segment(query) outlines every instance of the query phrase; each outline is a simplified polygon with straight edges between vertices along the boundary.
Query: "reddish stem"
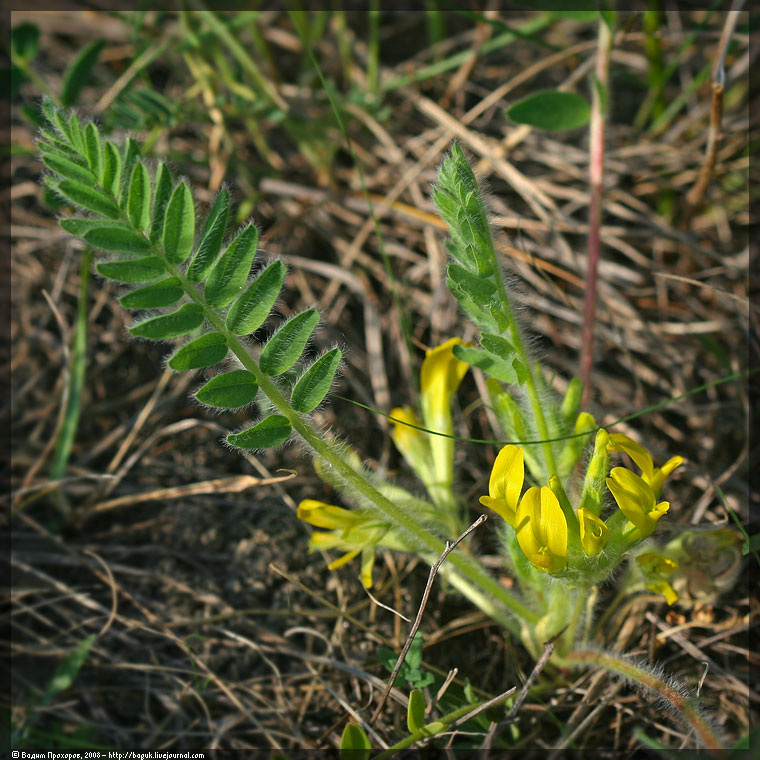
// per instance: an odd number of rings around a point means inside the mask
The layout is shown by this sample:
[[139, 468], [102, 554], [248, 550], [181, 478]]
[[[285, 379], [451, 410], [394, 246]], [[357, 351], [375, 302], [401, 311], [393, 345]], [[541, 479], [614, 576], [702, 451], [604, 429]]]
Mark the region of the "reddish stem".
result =
[[608, 87], [609, 62], [612, 37], [611, 30], [602, 18], [599, 23], [598, 47], [590, 122], [590, 146], [589, 183], [590, 187], [589, 226], [586, 285], [584, 301], [584, 317], [581, 340], [581, 351], [579, 363], [579, 376], [584, 385], [583, 405], [587, 405], [591, 388], [590, 380], [593, 364], [593, 352], [597, 295], [598, 270], [601, 246], [600, 237], [604, 172], [605, 109]]

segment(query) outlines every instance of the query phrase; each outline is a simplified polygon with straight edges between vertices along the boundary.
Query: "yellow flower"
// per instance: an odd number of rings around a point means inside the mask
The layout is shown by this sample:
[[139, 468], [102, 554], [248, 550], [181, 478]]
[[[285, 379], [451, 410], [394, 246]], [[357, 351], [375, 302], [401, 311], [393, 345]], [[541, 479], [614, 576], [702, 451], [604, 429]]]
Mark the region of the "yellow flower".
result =
[[608, 487], [623, 514], [637, 528], [638, 538], [642, 539], [648, 537], [654, 531], [657, 521], [669, 510], [669, 502], [665, 501], [656, 503], [655, 493], [651, 485], [631, 471], [622, 467], [614, 467], [606, 481]]
[[376, 547], [385, 530], [383, 526], [370, 523], [367, 513], [356, 510], [349, 510], [307, 498], [299, 504], [297, 512], [298, 518], [316, 527], [332, 529], [328, 532], [313, 532], [310, 539], [310, 550], [323, 550], [336, 548], [349, 551], [329, 564], [328, 568], [333, 570], [345, 565], [361, 553], [361, 582], [367, 588], [372, 587], [372, 572]]
[[627, 454], [640, 469], [642, 478], [652, 489], [656, 497], [660, 492], [665, 478], [684, 462], [681, 456], [672, 457], [660, 468], [655, 468], [651, 455], [641, 446], [624, 434], [614, 433], [610, 435], [609, 450], [623, 452]]
[[462, 381], [469, 367], [466, 363], [461, 361], [454, 356], [453, 349], [454, 345], [463, 345], [463, 341], [459, 338], [452, 338], [441, 345], [428, 351], [421, 369], [421, 404], [424, 418], [428, 426], [437, 429], [439, 424], [445, 425], [450, 419], [450, 403], [452, 398]]
[[519, 545], [526, 557], [539, 569], [551, 573], [561, 572], [566, 566], [568, 534], [567, 522], [556, 496], [549, 487], [532, 487], [524, 495], [517, 510], [515, 527]]
[[[425, 426], [430, 430], [450, 436], [453, 432], [453, 426], [450, 407], [452, 399], [468, 369], [468, 365], [455, 357], [452, 350], [455, 345], [463, 345], [461, 338], [452, 338], [440, 346], [428, 351], [422, 365], [420, 381], [421, 387], [420, 405]], [[438, 435], [428, 437], [432, 461], [432, 482], [428, 489], [435, 503], [444, 506], [453, 504], [450, 491], [453, 481], [454, 442], [452, 438]]]
[[580, 538], [582, 547], [587, 555], [595, 555], [601, 552], [605, 547], [609, 539], [610, 533], [606, 523], [589, 510], [584, 508], [579, 508], [577, 511], [580, 527]]
[[522, 449], [514, 445], [507, 445], [502, 448], [495, 460], [489, 482], [489, 496], [480, 496], [480, 503], [496, 512], [510, 525], [514, 527], [517, 507], [524, 480], [524, 465]]
[[392, 408], [390, 417], [394, 418], [394, 428], [392, 434], [392, 438], [397, 448], [407, 462], [428, 488], [434, 482], [430, 444], [428, 435], [417, 429], [423, 426], [423, 422], [410, 406]]
[[646, 588], [652, 591], [663, 595], [668, 605], [675, 603], [679, 598], [677, 593], [664, 577], [676, 571], [679, 567], [675, 561], [657, 553], [644, 553], [637, 556], [636, 558], [646, 579], [645, 584]]

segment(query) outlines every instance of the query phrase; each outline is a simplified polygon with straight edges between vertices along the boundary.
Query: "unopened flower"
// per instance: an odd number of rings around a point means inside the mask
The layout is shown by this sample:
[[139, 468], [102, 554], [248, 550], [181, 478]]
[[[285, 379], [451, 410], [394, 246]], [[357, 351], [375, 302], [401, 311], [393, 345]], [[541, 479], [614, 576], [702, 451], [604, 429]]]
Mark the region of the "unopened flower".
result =
[[660, 468], [654, 467], [653, 459], [649, 452], [626, 435], [614, 432], [610, 436], [609, 450], [623, 452], [627, 454], [640, 469], [642, 478], [652, 489], [656, 497], [660, 493], [665, 478], [684, 462], [681, 456], [673, 456]]
[[489, 482], [489, 496], [480, 496], [480, 503], [496, 512], [510, 525], [514, 527], [517, 507], [524, 480], [524, 467], [523, 452], [521, 448], [511, 444], [503, 447], [497, 456], [493, 466]]
[[638, 539], [647, 538], [654, 531], [657, 521], [669, 510], [669, 502], [665, 501], [657, 503], [654, 490], [649, 483], [628, 469], [621, 467], [614, 467], [606, 481], [608, 487], [623, 514], [636, 528]]
[[586, 554], [592, 556], [600, 553], [605, 547], [609, 539], [610, 533], [608, 528], [604, 521], [602, 520], [589, 510], [584, 508], [579, 508], [577, 512], [580, 528], [580, 539], [582, 547]]
[[517, 509], [515, 526], [518, 543], [526, 556], [538, 569], [551, 573], [559, 573], [565, 568], [567, 555], [568, 531], [566, 518], [555, 495], [550, 488], [546, 487], [532, 487], [524, 495]]

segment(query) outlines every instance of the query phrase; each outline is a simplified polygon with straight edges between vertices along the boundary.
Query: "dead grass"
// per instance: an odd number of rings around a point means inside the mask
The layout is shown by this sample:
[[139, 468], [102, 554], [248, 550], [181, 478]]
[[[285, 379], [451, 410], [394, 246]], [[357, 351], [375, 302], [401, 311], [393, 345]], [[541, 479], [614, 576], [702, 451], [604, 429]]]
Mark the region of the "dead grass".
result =
[[[334, 747], [350, 712], [370, 714], [385, 676], [376, 654], [379, 643], [399, 650], [408, 628], [365, 596], [351, 567], [331, 574], [320, 556], [306, 554], [307, 529], [294, 516], [299, 497], [334, 499], [296, 448], [241, 457], [217, 444], [224, 431], [242, 424], [246, 414], [208, 415], [188, 399], [200, 377], [162, 374], [162, 347], [127, 339], [114, 287], [96, 281], [91, 296], [84, 408], [63, 491], [67, 510], [45, 489], [77, 303], [79, 255], [43, 203], [34, 155], [11, 158], [12, 250], [11, 394], [2, 410], [12, 427], [11, 583], [4, 612], [10, 635], [11, 689], [3, 701], [15, 725], [24, 724], [60, 660], [89, 633], [100, 633], [74, 685], [39, 712], [28, 748], [80, 745], [137, 749], [317, 749]], [[545, 38], [561, 49], [551, 56], [527, 40], [491, 56], [474, 55], [457, 69], [384, 94], [387, 119], [352, 105], [349, 128], [395, 280], [390, 282], [355, 168], [340, 147], [328, 171], [314, 168], [280, 127], [264, 124], [267, 156], [253, 143], [245, 122], [230, 111], [159, 132], [155, 147], [210, 194], [223, 176], [238, 201], [252, 200], [265, 255], [279, 255], [292, 266], [281, 313], [316, 304], [324, 315], [318, 344], [348, 346], [339, 393], [382, 410], [413, 401], [421, 350], [452, 335], [473, 336], [445, 291], [441, 226], [428, 196], [436, 167], [452, 138], [460, 139], [489, 187], [494, 228], [522, 315], [559, 391], [577, 367], [585, 270], [587, 135], [583, 129], [559, 138], [506, 123], [504, 106], [532, 90], [585, 81], [595, 45], [590, 27], [564, 22]], [[660, 134], [629, 127], [641, 94], [625, 86], [627, 73], [644, 73], [643, 38], [637, 26], [615, 43], [601, 270], [592, 410], [603, 425], [749, 366], [748, 348], [757, 357], [757, 312], [748, 290], [750, 212], [746, 188], [748, 143], [757, 139], [757, 121], [749, 122], [747, 97], [748, 41], [740, 32], [727, 62], [727, 102], [713, 183], [687, 229], [680, 226], [683, 197], [696, 180], [704, 153], [710, 99], [699, 89]], [[748, 641], [757, 610], [745, 567], [738, 584], [711, 603], [670, 609], [652, 596], [633, 597], [606, 623], [599, 643], [662, 665], [700, 696], [729, 744], [758, 723], [758, 686], [747, 670], [759, 662]], [[679, 452], [689, 460], [671, 487], [670, 529], [729, 523], [728, 505], [752, 532], [748, 481], [750, 400], [744, 380], [709, 388], [617, 428], [638, 433], [659, 457]], [[638, 730], [669, 747], [694, 746], [687, 733], [647, 697], [599, 673], [548, 669], [522, 707], [513, 746], [520, 749], [594, 748], [600, 757], [639, 746]], [[452, 668], [489, 696], [521, 683], [533, 664], [498, 627], [436, 584], [423, 624], [426, 667], [444, 674]], [[87, 114], [135, 55], [125, 24], [101, 14], [80, 25], [69, 11], [55, 14], [61, 23], [26, 12], [43, 30], [37, 69], [54, 90], [71, 55], [96, 34], [109, 38], [96, 87], [86, 88], [80, 109]], [[384, 419], [336, 399], [318, 417], [360, 450], [372, 465], [412, 484], [390, 444]], [[388, 554], [376, 572], [375, 597], [413, 618], [428, 571], [418, 560]], [[261, 25], [284, 73], [298, 70], [301, 52], [287, 17], [272, 11]], [[458, 450], [459, 485], [473, 505], [484, 487], [492, 451], [468, 444]], [[169, 97], [202, 107], [204, 97], [172, 51], [155, 65]], [[461, 393], [460, 434], [496, 438], [470, 378]], [[683, 55], [676, 80], [684, 88], [713, 50], [721, 25], [715, 20]], [[331, 119], [325, 101], [306, 83], [284, 79], [280, 91], [312, 118]], [[375, 729], [385, 743], [405, 736], [404, 694], [395, 693]], [[383, 19], [383, 46], [423, 32], [403, 13]], [[497, 32], [457, 20], [462, 32], [446, 41], [464, 50]], [[662, 28], [670, 52], [678, 45], [694, 17], [684, 12]], [[380, 78], [422, 69], [428, 51], [419, 45], [417, 58], [385, 68]], [[337, 54], [335, 33], [328, 32], [316, 48], [328, 74]], [[13, 143], [31, 148], [34, 132], [14, 110]], [[351, 39], [358, 87], [366, 48], [359, 33]], [[322, 139], [341, 146], [336, 127], [327, 126]], [[28, 84], [22, 91], [26, 103], [40, 95]], [[402, 319], [415, 351], [406, 349]]]

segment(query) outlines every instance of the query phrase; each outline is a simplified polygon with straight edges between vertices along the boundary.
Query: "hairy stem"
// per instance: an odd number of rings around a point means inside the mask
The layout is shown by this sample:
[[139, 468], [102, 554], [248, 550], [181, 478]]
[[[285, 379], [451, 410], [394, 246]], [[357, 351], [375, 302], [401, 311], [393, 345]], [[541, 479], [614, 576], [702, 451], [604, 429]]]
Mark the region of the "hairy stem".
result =
[[638, 666], [623, 658], [609, 653], [590, 650], [581, 650], [569, 653], [562, 658], [566, 664], [593, 665], [612, 671], [650, 690], [666, 701], [683, 720], [693, 728], [700, 742], [710, 750], [726, 749], [714, 731], [690, 699], [682, 691], [667, 683], [649, 670]]

